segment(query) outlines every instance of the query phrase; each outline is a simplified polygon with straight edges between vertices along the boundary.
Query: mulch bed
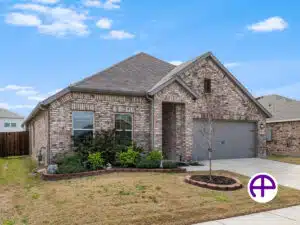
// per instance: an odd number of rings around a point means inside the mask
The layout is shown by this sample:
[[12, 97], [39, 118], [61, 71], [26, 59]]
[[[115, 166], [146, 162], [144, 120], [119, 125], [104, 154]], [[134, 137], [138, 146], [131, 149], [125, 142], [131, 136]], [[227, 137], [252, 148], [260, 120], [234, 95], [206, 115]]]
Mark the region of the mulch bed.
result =
[[189, 175], [185, 177], [185, 182], [193, 185], [214, 190], [229, 191], [231, 191], [239, 189], [243, 187], [242, 183], [236, 178], [232, 177], [218, 176], [212, 176], [212, 179], [210, 179], [209, 175]]
[[228, 177], [222, 176], [216, 176], [212, 175], [210, 179], [210, 176], [208, 175], [195, 175], [191, 176], [191, 179], [198, 181], [202, 181], [202, 182], [215, 184], [228, 185], [234, 184], [237, 182], [233, 179]]
[[42, 179], [45, 180], [52, 181], [59, 180], [76, 178], [89, 176], [106, 174], [116, 172], [151, 172], [170, 173], [185, 173], [187, 169], [183, 168], [165, 169], [160, 168], [158, 169], [151, 169], [131, 168], [113, 168], [111, 169], [107, 169], [92, 171], [83, 172], [79, 173], [61, 174], [49, 174], [45, 172], [41, 174]]

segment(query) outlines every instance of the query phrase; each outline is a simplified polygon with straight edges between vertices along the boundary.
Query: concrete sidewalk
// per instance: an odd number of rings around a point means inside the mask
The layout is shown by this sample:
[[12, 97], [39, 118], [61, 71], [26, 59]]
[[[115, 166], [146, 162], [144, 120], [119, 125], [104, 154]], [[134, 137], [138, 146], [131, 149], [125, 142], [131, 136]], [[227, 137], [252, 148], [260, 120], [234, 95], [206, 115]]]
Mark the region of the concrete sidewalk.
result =
[[300, 206], [295, 206], [293, 207], [285, 208], [266, 212], [258, 213], [242, 216], [225, 219], [202, 223], [194, 224], [197, 225], [254, 225], [252, 224], [259, 225], [299, 225], [300, 223]]

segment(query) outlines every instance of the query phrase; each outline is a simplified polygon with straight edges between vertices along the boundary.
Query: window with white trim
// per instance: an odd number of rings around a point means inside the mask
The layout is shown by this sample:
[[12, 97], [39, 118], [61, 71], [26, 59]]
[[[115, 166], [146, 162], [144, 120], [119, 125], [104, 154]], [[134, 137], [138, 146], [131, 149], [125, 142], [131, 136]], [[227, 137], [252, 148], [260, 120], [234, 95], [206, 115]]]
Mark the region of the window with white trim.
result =
[[116, 139], [117, 143], [122, 144], [127, 144], [131, 143], [133, 134], [132, 123], [132, 114], [128, 113], [117, 113], [119, 114], [115, 114], [115, 125]]
[[94, 132], [94, 112], [86, 111], [75, 111], [73, 112], [72, 113], [72, 121], [73, 127], [72, 134], [75, 139], [82, 139], [87, 137], [88, 136], [92, 136]]
[[10, 127], [12, 125], [8, 122], [5, 122], [4, 125], [4, 127]]

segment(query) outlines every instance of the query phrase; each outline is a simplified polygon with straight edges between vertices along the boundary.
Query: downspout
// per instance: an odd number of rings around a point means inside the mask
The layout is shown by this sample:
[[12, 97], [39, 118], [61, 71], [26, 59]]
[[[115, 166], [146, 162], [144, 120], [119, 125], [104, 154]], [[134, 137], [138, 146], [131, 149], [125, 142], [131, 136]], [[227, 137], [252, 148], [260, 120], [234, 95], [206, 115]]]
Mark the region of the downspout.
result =
[[146, 97], [146, 99], [150, 101], [151, 103], [150, 117], [151, 129], [151, 150], [155, 149], [154, 148], [154, 142], [155, 144], [154, 139], [155, 139], [154, 132], [154, 100], [147, 92]]

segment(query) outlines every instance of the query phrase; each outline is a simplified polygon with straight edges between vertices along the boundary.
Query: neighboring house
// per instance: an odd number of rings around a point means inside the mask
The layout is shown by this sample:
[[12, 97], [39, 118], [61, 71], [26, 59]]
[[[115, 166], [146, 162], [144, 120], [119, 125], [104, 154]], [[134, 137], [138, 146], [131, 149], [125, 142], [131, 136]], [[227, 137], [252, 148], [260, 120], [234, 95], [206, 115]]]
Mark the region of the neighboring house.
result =
[[115, 128], [119, 131], [124, 130], [123, 134], [131, 138], [146, 150], [161, 149], [168, 159], [179, 160], [200, 160], [207, 159], [208, 153], [206, 143], [201, 132], [204, 122], [207, 117], [207, 107], [205, 99], [209, 99], [209, 103], [214, 106], [213, 116], [216, 129], [213, 158], [235, 158], [265, 156], [266, 145], [265, 134], [265, 128], [266, 118], [272, 116], [216, 58], [212, 53], [208, 52], [194, 59], [177, 66], [171, 64], [144, 53], [140, 53], [124, 60], [105, 70], [69, 86], [58, 93], [39, 103], [25, 121], [26, 126], [30, 133], [30, 144], [33, 157], [35, 157], [41, 149], [45, 149], [45, 154], [48, 164], [55, 154], [70, 149], [72, 135], [76, 136], [93, 133], [102, 129], [111, 129]]
[[25, 130], [21, 126], [24, 121], [24, 117], [19, 115], [16, 113], [15, 113], [3, 108], [0, 108], [0, 132], [16, 132]]
[[292, 99], [277, 95], [268, 95], [257, 98], [260, 103], [274, 116], [267, 120], [268, 135], [267, 136], [267, 148], [270, 154], [275, 154], [296, 156], [300, 156], [300, 102]]

